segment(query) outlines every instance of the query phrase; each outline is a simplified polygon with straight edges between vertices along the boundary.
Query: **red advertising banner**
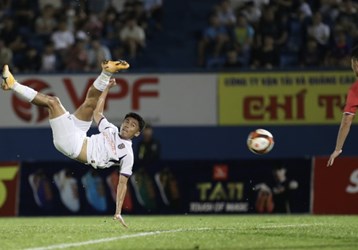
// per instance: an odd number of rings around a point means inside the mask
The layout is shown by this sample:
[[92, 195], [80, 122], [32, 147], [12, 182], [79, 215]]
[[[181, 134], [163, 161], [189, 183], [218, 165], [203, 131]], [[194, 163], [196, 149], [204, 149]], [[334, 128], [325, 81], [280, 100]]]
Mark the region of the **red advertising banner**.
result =
[[17, 199], [18, 195], [19, 165], [18, 163], [0, 163], [0, 216], [15, 216], [17, 213]]
[[314, 177], [313, 214], [358, 214], [358, 157], [342, 157], [336, 159], [332, 167], [328, 167], [326, 166], [328, 159], [327, 157], [317, 157], [314, 161]]

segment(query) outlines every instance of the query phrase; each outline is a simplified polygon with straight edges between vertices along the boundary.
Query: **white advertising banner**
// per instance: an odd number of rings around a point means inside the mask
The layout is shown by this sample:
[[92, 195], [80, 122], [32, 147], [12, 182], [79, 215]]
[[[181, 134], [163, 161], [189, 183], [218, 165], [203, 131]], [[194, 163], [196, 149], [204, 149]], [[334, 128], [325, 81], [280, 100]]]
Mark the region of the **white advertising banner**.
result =
[[[120, 122], [124, 115], [129, 112], [137, 112], [154, 125], [175, 126], [217, 125], [217, 76], [213, 74], [115, 74], [117, 84], [108, 94], [106, 108], [104, 114], [111, 122], [116, 123]], [[81, 104], [85, 98], [87, 90], [95, 79], [97, 75], [89, 74], [74, 75], [15, 75], [18, 81], [39, 91], [59, 97], [64, 107], [70, 112], [75, 111]], [[17, 96], [12, 91], [0, 92], [0, 127], [48, 127], [47, 113], [45, 109], [31, 105]]]

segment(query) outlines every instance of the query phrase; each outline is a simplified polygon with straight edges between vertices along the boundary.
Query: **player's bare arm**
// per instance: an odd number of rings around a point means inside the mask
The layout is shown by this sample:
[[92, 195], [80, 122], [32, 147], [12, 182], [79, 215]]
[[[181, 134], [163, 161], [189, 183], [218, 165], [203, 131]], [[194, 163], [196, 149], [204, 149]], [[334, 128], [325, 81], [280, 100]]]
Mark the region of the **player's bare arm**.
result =
[[119, 180], [117, 188], [116, 207], [116, 211], [114, 217], [114, 219], [119, 221], [124, 227], [127, 227], [127, 225], [121, 215], [122, 207], [126, 193], [127, 189], [127, 183], [129, 178], [126, 176], [121, 174], [119, 178]]
[[331, 154], [327, 164], [328, 167], [333, 165], [335, 158], [336, 158], [341, 154], [344, 143], [347, 137], [350, 130], [351, 125], [354, 117], [354, 115], [345, 113], [342, 118], [341, 123], [338, 134], [336, 144], [335, 149], [332, 154]]

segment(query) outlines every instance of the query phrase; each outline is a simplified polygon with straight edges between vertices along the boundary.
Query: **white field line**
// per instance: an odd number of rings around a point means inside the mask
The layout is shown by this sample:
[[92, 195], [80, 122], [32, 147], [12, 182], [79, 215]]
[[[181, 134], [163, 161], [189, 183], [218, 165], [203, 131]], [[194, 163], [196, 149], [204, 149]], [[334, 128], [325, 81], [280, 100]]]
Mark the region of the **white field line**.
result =
[[[80, 242], [62, 244], [52, 245], [41, 247], [27, 248], [23, 250], [41, 250], [62, 249], [74, 247], [77, 247], [102, 243], [131, 238], [143, 237], [148, 236], [161, 234], [168, 233], [172, 233], [188, 231], [201, 231], [212, 230], [209, 228], [199, 228], [195, 229], [180, 229], [160, 231], [143, 232], [141, 233], [124, 235], [116, 237], [98, 239]], [[263, 225], [255, 227], [254, 229], [268, 229], [289, 228], [294, 228], [315, 226], [324, 225], [320, 223], [311, 224], [307, 223], [305, 224], [293, 224], [271, 225]], [[217, 230], [221, 230], [218, 227]]]
[[173, 233], [187, 231], [199, 231], [210, 230], [210, 228], [199, 228], [195, 229], [179, 229], [171, 230], [159, 231], [143, 232], [141, 233], [124, 235], [116, 237], [105, 238], [94, 240], [85, 241], [81, 242], [71, 243], [52, 245], [41, 247], [29, 248], [23, 249], [26, 250], [42, 250], [59, 249], [63, 249], [73, 247], [78, 247], [82, 246], [95, 244], [107, 242], [131, 238], [143, 237], [152, 235], [156, 235], [166, 233]]
[[314, 223], [312, 224], [308, 223], [304, 224], [304, 223], [302, 224], [285, 224], [279, 225], [281, 224], [275, 225], [264, 225], [255, 227], [255, 229], [271, 229], [288, 228], [294, 228], [307, 227], [323, 225], [324, 224], [318, 223]]

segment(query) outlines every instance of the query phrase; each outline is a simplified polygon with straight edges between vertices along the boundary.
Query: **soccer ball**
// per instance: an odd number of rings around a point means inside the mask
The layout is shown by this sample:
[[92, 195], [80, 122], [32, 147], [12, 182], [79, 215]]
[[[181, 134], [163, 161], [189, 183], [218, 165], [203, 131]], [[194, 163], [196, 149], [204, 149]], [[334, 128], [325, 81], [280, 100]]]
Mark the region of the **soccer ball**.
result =
[[250, 151], [256, 154], [265, 154], [271, 151], [274, 145], [274, 139], [272, 134], [268, 131], [264, 129], [258, 129], [256, 130], [251, 132], [248, 137], [247, 140], [247, 145]]

